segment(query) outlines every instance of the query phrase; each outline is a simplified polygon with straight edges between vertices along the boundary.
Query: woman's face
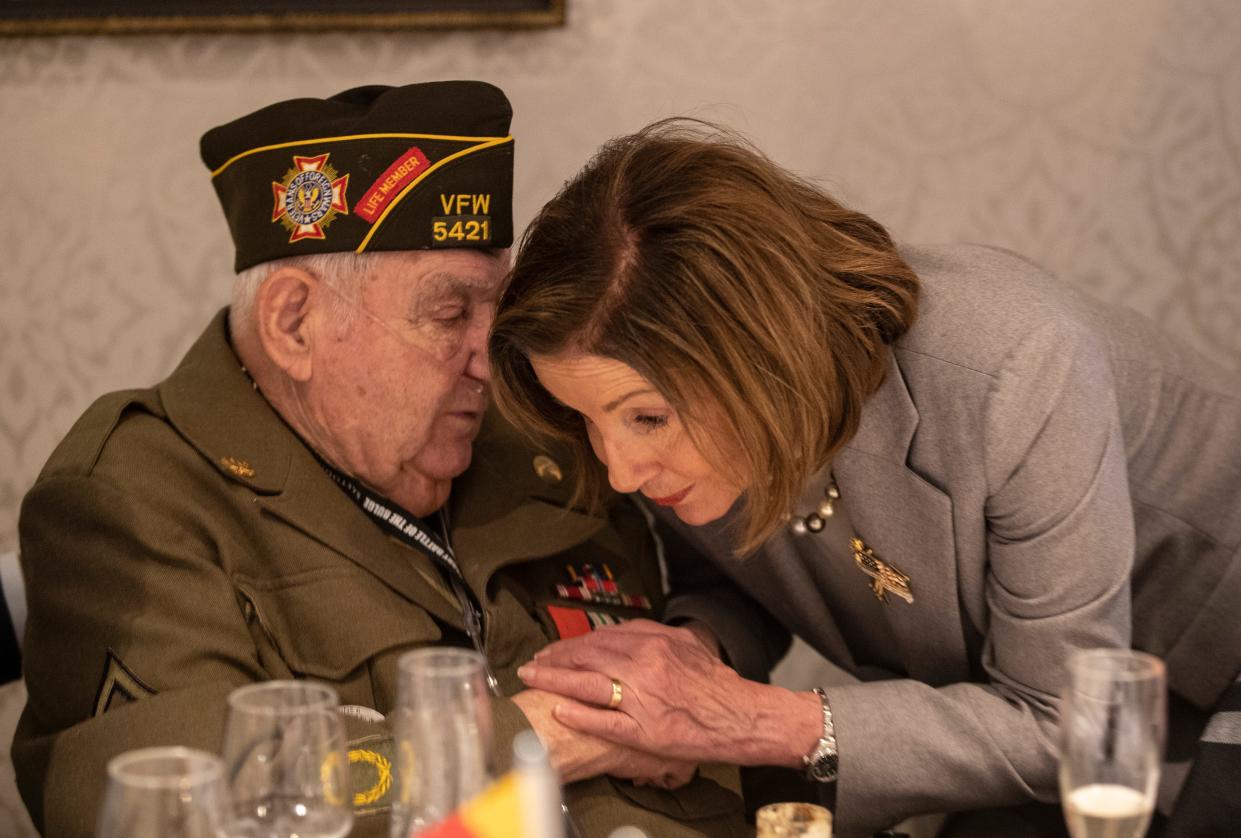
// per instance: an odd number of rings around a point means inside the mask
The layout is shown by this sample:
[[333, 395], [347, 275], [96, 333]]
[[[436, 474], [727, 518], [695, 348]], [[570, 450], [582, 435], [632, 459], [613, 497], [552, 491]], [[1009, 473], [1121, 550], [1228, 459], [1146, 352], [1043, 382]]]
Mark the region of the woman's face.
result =
[[[594, 452], [606, 467], [611, 487], [622, 493], [640, 492], [656, 503], [671, 507], [680, 519], [689, 525], [702, 525], [724, 516], [743, 491], [735, 479], [717, 470], [703, 456], [686, 431], [679, 415], [649, 381], [623, 362], [598, 356], [577, 354], [532, 357], [531, 364], [542, 386], [557, 400], [583, 416]], [[717, 439], [705, 439], [706, 444], [717, 444]]]

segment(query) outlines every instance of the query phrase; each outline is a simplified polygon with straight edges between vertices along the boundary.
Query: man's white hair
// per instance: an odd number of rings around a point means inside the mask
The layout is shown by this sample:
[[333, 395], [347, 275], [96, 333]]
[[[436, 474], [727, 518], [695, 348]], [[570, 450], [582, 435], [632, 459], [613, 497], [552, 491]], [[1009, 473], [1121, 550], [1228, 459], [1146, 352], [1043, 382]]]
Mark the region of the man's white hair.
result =
[[374, 258], [369, 254], [359, 254], [351, 252], [334, 252], [322, 254], [288, 257], [258, 264], [242, 271], [235, 277], [230, 304], [230, 328], [235, 333], [243, 333], [254, 328], [255, 304], [259, 287], [276, 270], [285, 266], [300, 268], [317, 277], [339, 294], [331, 296], [329, 305], [333, 316], [346, 325], [354, 310], [345, 301], [357, 297], [362, 280], [374, 272]]

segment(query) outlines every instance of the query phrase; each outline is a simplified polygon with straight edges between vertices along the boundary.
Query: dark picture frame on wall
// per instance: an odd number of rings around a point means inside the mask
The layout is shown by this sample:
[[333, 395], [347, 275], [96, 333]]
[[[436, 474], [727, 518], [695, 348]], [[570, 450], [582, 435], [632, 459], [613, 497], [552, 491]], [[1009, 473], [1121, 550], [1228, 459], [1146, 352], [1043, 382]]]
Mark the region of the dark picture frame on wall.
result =
[[463, 28], [544, 28], [564, 25], [566, 0], [0, 0], [0, 36], [28, 36], [221, 32], [317, 32], [347, 30], [376, 30], [380, 31]]

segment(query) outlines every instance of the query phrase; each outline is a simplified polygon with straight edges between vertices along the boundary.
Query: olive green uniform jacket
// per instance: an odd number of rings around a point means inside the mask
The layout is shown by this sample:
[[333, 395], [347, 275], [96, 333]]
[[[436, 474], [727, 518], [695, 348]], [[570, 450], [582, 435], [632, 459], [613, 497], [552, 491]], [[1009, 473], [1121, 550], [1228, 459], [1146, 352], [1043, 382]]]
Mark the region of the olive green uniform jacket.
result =
[[[226, 312], [221, 312], [171, 376], [153, 389], [113, 393], [94, 403], [58, 447], [23, 504], [19, 530], [29, 603], [24, 666], [29, 696], [12, 748], [20, 790], [33, 818], [50, 835], [91, 835], [104, 786], [107, 760], [136, 747], [178, 744], [219, 752], [228, 694], [238, 686], [267, 679], [312, 678], [335, 687], [342, 703], [390, 713], [397, 699], [396, 659], [410, 648], [437, 644], [468, 645], [458, 602], [429, 558], [386, 535], [328, 478], [315, 458], [253, 387], [227, 341]], [[600, 518], [568, 509], [569, 476], [536, 475], [533, 450], [491, 415], [475, 445], [472, 468], [454, 483], [449, 507], [453, 547], [468, 583], [483, 604], [485, 651], [505, 696], [522, 690], [514, 670], [558, 634], [546, 606], [586, 609], [618, 617], [659, 616], [653, 611], [555, 599], [554, 587], [587, 564], [607, 567], [623, 591], [663, 606], [659, 564], [648, 523], [630, 503], [617, 502]], [[660, 836], [744, 834], [738, 797], [701, 775], [677, 793], [600, 777], [572, 785], [565, 793], [577, 827], [588, 838], [629, 822]], [[386, 834], [391, 788], [379, 775], [376, 761], [352, 755], [356, 834]], [[513, 736], [529, 724], [515, 703], [494, 700], [496, 761], [505, 769]], [[352, 749], [382, 753], [391, 746], [382, 723], [349, 720]]]

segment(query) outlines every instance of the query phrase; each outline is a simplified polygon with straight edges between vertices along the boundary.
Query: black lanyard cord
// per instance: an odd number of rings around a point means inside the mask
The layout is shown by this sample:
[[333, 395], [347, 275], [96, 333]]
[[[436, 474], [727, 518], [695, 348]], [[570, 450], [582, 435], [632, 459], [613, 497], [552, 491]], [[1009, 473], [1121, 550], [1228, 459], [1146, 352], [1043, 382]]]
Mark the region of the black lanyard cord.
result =
[[320, 459], [320, 463], [326, 473], [381, 529], [407, 545], [429, 557], [446, 575], [462, 610], [466, 631], [475, 649], [483, 658], [489, 686], [494, 694], [499, 695], [498, 682], [491, 671], [484, 649], [483, 636], [482, 606], [464, 579], [449, 541], [447, 515], [442, 508], [436, 513], [440, 526], [434, 527], [426, 520], [410, 513], [389, 499], [371, 491], [352, 478]]

